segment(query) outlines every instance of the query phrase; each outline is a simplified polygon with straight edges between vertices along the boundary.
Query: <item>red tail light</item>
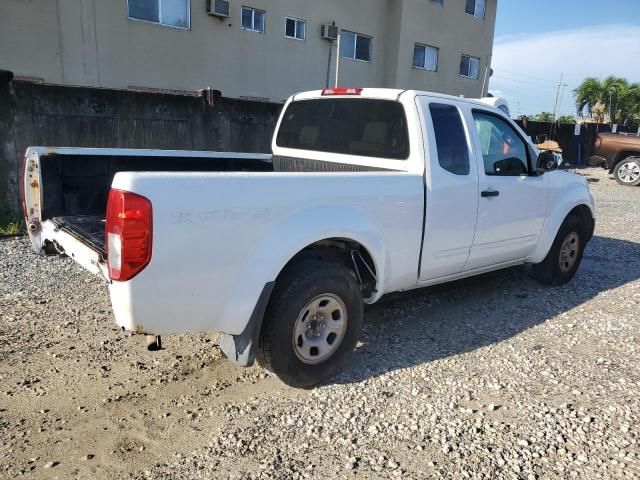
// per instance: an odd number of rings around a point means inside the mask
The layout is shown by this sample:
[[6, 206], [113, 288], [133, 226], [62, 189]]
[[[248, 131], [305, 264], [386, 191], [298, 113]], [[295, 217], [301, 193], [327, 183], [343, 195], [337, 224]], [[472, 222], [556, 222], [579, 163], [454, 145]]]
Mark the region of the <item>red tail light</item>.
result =
[[599, 149], [601, 145], [602, 141], [602, 137], [601, 137], [598, 135], [595, 140], [595, 146], [594, 144], [595, 149]]
[[115, 189], [111, 189], [108, 200], [106, 219], [106, 240], [109, 276], [113, 281], [125, 281], [131, 279], [146, 267], [150, 261], [152, 253], [152, 204], [147, 198], [130, 192]]
[[322, 90], [322, 96], [345, 95], [360, 95], [363, 89], [361, 88], [337, 87], [339, 88], [331, 88]]

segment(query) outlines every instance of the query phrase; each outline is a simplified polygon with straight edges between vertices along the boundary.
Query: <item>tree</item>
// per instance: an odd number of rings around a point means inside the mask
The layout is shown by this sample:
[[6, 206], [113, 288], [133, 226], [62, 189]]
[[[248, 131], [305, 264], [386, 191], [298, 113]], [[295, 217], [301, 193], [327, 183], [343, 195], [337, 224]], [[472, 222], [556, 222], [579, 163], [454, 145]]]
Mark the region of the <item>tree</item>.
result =
[[550, 123], [554, 121], [554, 117], [552, 113], [548, 112], [541, 112], [533, 117], [534, 121], [541, 122]]
[[587, 108], [597, 122], [601, 123], [606, 115], [611, 123], [623, 122], [640, 118], [640, 84], [636, 83], [631, 84], [624, 78], [610, 76], [602, 80], [592, 77], [587, 77], [574, 92], [578, 112], [582, 112]]
[[583, 112], [586, 107], [588, 107], [590, 113], [593, 113], [593, 108], [597, 103], [602, 102], [604, 94], [604, 89], [601, 81], [594, 77], [586, 77], [578, 88], [574, 90], [574, 95], [576, 102], [577, 112]]
[[565, 116], [561, 116], [558, 118], [558, 122], [562, 124], [575, 124], [576, 122], [575, 118], [573, 116], [569, 115], [563, 115]]

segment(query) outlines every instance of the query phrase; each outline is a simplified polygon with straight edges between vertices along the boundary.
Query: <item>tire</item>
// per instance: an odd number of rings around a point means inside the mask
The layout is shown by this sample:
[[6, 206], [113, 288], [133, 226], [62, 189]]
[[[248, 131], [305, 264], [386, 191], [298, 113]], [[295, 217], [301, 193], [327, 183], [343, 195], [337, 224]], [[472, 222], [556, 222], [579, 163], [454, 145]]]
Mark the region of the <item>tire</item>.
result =
[[588, 238], [587, 229], [579, 217], [574, 215], [570, 215], [565, 219], [558, 232], [549, 252], [543, 262], [534, 265], [533, 270], [535, 278], [544, 285], [555, 286], [560, 286], [569, 282], [574, 276], [580, 265], [584, 249]]
[[287, 385], [299, 388], [309, 388], [333, 376], [343, 365], [354, 349], [362, 327], [364, 308], [361, 291], [353, 273], [342, 264], [318, 261], [302, 261], [289, 267], [278, 279], [270, 300], [262, 325], [257, 354], [259, 364]]
[[640, 184], [640, 157], [627, 157], [619, 162], [614, 169], [614, 177], [619, 184], [626, 186], [636, 186]]

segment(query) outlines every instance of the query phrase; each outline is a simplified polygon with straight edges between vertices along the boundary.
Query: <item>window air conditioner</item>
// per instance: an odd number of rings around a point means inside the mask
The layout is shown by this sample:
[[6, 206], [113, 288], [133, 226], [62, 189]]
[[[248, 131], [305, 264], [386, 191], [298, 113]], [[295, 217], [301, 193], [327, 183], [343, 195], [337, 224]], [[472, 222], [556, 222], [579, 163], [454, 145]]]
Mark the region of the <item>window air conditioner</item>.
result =
[[321, 36], [323, 39], [332, 40], [337, 40], [338, 36], [338, 26], [329, 24], [325, 24], [321, 26]]
[[207, 9], [209, 15], [218, 17], [223, 18], [228, 18], [230, 15], [230, 2], [226, 0], [208, 0]]

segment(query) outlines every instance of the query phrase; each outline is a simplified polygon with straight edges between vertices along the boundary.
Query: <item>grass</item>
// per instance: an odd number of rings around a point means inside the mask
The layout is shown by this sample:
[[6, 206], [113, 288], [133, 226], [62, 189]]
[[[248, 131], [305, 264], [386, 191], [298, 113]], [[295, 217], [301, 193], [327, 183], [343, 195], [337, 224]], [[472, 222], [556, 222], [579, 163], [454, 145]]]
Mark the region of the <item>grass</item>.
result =
[[8, 206], [2, 206], [0, 209], [0, 236], [5, 235], [17, 235], [26, 233], [26, 228], [23, 220], [20, 215], [11, 210]]

